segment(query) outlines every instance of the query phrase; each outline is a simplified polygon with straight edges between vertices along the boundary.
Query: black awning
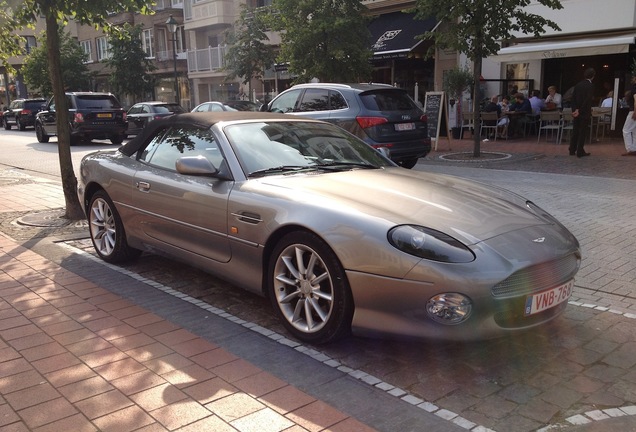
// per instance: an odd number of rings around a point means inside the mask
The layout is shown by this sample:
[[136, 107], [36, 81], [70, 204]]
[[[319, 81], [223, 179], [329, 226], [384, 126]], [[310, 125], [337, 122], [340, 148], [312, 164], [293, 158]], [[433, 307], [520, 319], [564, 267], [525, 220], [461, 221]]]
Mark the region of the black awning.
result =
[[371, 21], [368, 27], [372, 37], [371, 42], [371, 49], [374, 55], [374, 59], [393, 58], [398, 58], [407, 57], [409, 52], [423, 42], [415, 37], [433, 29], [436, 25], [436, 21], [433, 17], [423, 21], [414, 19], [415, 13], [394, 12], [379, 16]]

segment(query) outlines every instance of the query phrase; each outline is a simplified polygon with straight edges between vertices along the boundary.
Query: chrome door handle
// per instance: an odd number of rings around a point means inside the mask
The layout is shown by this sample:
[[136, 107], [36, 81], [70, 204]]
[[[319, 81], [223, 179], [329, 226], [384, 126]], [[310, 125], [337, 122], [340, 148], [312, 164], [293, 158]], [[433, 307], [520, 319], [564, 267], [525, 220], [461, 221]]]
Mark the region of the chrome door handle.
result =
[[140, 182], [136, 182], [136, 185], [137, 189], [143, 192], [148, 192], [150, 189], [150, 183], [143, 181], [138, 181]]

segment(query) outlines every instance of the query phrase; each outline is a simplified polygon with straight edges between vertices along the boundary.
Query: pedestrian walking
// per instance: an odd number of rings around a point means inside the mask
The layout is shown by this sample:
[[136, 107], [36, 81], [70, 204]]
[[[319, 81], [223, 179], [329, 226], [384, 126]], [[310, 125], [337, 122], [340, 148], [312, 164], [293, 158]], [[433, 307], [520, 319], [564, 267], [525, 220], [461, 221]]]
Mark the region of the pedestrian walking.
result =
[[636, 113], [635, 109], [636, 93], [636, 68], [632, 74], [632, 79], [631, 88], [625, 98], [629, 106], [629, 111], [622, 130], [626, 153], [622, 154], [622, 156], [636, 156]]
[[587, 131], [590, 123], [592, 110], [592, 103], [594, 92], [594, 88], [592, 82], [595, 76], [595, 69], [589, 68], [584, 71], [582, 80], [574, 86], [571, 103], [573, 122], [573, 126], [572, 135], [569, 147], [569, 154], [580, 158], [591, 154], [584, 150], [585, 141], [588, 134]]

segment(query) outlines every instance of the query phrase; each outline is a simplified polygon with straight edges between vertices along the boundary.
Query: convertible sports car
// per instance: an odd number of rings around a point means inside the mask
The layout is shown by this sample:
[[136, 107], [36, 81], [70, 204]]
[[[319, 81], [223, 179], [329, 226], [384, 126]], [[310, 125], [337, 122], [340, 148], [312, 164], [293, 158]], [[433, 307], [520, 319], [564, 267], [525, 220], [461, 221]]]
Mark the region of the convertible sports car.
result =
[[188, 113], [151, 122], [144, 132], [118, 150], [89, 154], [82, 160], [79, 193], [89, 221], [90, 236], [101, 259], [114, 263], [136, 258], [143, 251], [158, 252], [199, 267], [238, 286], [267, 296], [289, 332], [303, 342], [325, 343], [349, 333], [369, 335], [388, 334], [452, 340], [473, 340], [500, 336], [549, 322], [565, 309], [581, 259], [579, 242], [564, 226], [532, 202], [505, 190], [459, 178], [399, 168], [380, 152], [336, 126], [319, 121], [269, 113], [223, 112], [219, 113]]

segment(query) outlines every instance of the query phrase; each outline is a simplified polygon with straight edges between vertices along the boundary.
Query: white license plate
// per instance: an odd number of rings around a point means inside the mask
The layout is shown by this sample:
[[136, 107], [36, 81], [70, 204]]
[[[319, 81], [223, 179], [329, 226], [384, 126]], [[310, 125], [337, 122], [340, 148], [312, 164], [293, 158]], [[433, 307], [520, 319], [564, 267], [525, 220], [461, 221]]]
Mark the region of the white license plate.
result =
[[403, 131], [414, 130], [415, 128], [415, 124], [413, 123], [396, 123], [395, 126], [396, 131]]
[[536, 314], [556, 306], [561, 303], [568, 300], [571, 296], [574, 283], [574, 279], [562, 285], [530, 296], [526, 297], [525, 314], [526, 316]]

